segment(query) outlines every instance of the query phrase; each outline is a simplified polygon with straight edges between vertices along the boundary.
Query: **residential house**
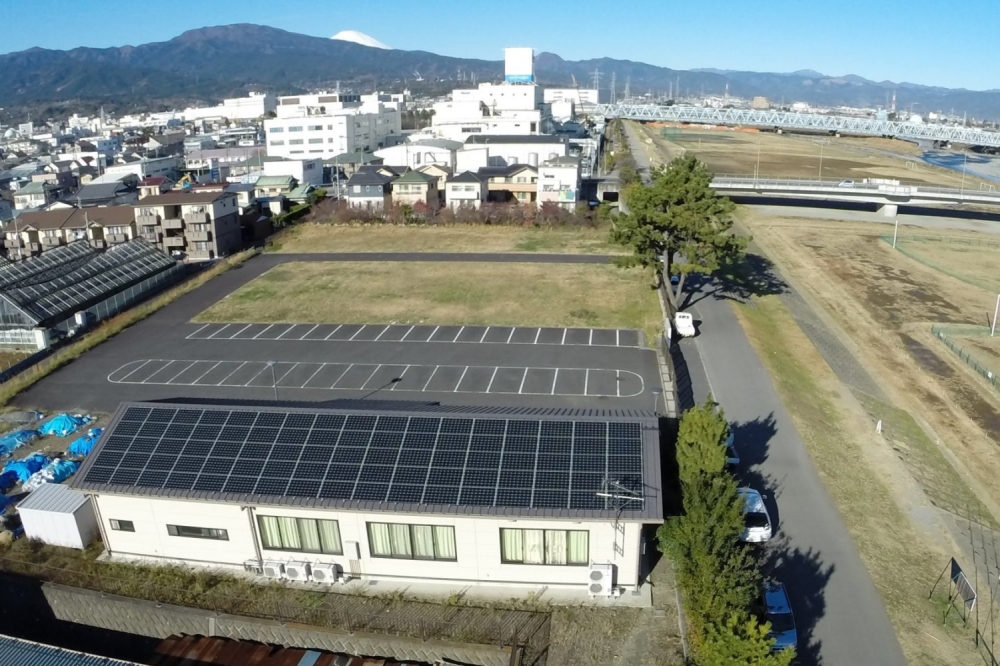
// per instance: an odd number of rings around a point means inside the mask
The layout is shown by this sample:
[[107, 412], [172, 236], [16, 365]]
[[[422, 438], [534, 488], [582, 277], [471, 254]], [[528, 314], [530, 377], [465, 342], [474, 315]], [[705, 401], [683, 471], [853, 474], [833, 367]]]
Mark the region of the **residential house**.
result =
[[537, 198], [538, 182], [538, 168], [523, 164], [509, 166], [480, 168], [477, 173], [482, 178], [486, 179], [488, 184], [488, 201], [505, 202], [515, 201], [521, 204], [534, 204]]
[[136, 203], [139, 199], [139, 190], [132, 184], [119, 181], [117, 182], [93, 184], [86, 185], [62, 200], [63, 204], [78, 207], [115, 206], [122, 205], [130, 205]]
[[251, 183], [233, 183], [225, 187], [225, 191], [236, 194], [237, 200], [241, 215], [245, 215], [252, 209], [257, 209], [257, 202], [255, 185]]
[[317, 157], [313, 159], [293, 159], [269, 160], [263, 163], [263, 173], [264, 177], [273, 176], [292, 176], [299, 185], [310, 184], [318, 187], [323, 184], [323, 161]]
[[37, 182], [31, 182], [26, 184], [13, 193], [14, 208], [18, 210], [39, 209], [55, 201], [61, 196], [68, 193], [68, 188], [53, 183]]
[[445, 187], [448, 180], [454, 173], [452, 169], [443, 165], [433, 164], [421, 166], [415, 170], [431, 176], [437, 179], [437, 186], [441, 204], [445, 204]]
[[390, 208], [392, 204], [393, 181], [397, 178], [377, 171], [361, 170], [351, 176], [346, 185], [346, 197], [350, 206], [354, 208], [362, 208], [372, 210], [384, 210]]
[[473, 172], [465, 171], [458, 175], [448, 179], [445, 188], [445, 195], [446, 205], [453, 210], [464, 208], [470, 208], [479, 209], [487, 199], [488, 189], [486, 180]]
[[147, 152], [158, 157], [163, 156], [175, 155], [184, 153], [184, 147], [185, 133], [182, 131], [154, 135], [150, 137], [143, 145]]
[[339, 154], [324, 161], [324, 166], [330, 167], [333, 174], [333, 179], [336, 180], [336, 174], [339, 172], [344, 180], [351, 177], [355, 173], [363, 166], [370, 165], [380, 165], [384, 163], [384, 160], [373, 153], [361, 151], [356, 151]]
[[166, 252], [180, 252], [190, 259], [203, 260], [218, 258], [239, 250], [242, 244], [237, 195], [233, 193], [214, 189], [201, 191], [175, 191], [146, 197], [134, 206], [136, 213], [136, 221], [140, 237], [157, 245]]
[[263, 176], [255, 182], [255, 193], [258, 198], [280, 196], [286, 196], [300, 184], [294, 176]]
[[308, 183], [299, 186], [289, 192], [286, 198], [292, 205], [299, 204], [308, 203], [313, 194], [318, 188]]
[[139, 199], [151, 196], [162, 194], [173, 189], [174, 181], [168, 177], [160, 175], [161, 176], [149, 176], [142, 180], [139, 185]]
[[433, 209], [439, 205], [438, 182], [436, 177], [414, 170], [410, 170], [394, 181], [392, 198], [394, 204], [414, 206], [422, 204]]
[[545, 161], [538, 168], [538, 190], [537, 201], [539, 208], [547, 204], [553, 204], [568, 210], [575, 210], [579, 194], [581, 182], [579, 158], [564, 156]]

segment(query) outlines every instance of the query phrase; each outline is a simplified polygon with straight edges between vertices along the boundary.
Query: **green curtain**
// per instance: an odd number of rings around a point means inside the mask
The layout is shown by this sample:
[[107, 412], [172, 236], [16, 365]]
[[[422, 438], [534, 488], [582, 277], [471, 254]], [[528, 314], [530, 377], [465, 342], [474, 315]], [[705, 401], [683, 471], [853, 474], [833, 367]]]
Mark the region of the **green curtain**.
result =
[[301, 540], [301, 551], [312, 553], [317, 553], [321, 552], [320, 537], [316, 519], [298, 518], [297, 521], [298, 529], [298, 533]]
[[553, 565], [566, 565], [566, 538], [567, 532], [563, 530], [545, 530], [545, 563]]
[[523, 530], [501, 528], [501, 553], [503, 562], [508, 562], [519, 563], [524, 561], [524, 549]]
[[338, 520], [317, 520], [322, 552], [328, 554], [342, 554], [343, 552]]
[[412, 558], [413, 554], [410, 533], [410, 526], [405, 524], [390, 524], [389, 528], [392, 547], [392, 556], [402, 558]]
[[270, 516], [258, 516], [258, 525], [263, 549], [278, 549], [282, 548], [278, 519]]
[[413, 548], [413, 554], [415, 558], [424, 559], [434, 559], [435, 555], [434, 542], [434, 531], [432, 526], [418, 525], [412, 526]]
[[434, 554], [437, 559], [452, 560], [456, 560], [457, 556], [454, 527], [450, 526], [436, 526], [433, 528], [434, 536], [434, 544], [435, 550]]
[[370, 551], [373, 556], [389, 557], [393, 556], [390, 536], [389, 525], [382, 523], [368, 523], [369, 533]]
[[568, 531], [567, 548], [567, 564], [585, 565], [589, 563], [589, 531]]
[[544, 551], [545, 532], [542, 530], [524, 530], [524, 557], [523, 562], [527, 564], [545, 564]]
[[293, 550], [301, 550], [302, 544], [298, 532], [297, 521], [295, 517], [279, 517], [278, 519], [282, 548]]

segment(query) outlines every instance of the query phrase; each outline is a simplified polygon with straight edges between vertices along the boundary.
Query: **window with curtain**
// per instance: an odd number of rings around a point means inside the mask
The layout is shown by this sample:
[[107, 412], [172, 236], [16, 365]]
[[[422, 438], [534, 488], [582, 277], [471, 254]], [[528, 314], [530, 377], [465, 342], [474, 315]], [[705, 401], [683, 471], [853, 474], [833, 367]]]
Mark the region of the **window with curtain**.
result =
[[368, 523], [369, 546], [372, 557], [455, 561], [457, 557], [454, 526], [440, 526], [374, 523]]
[[262, 546], [266, 550], [281, 550], [339, 555], [343, 553], [338, 521], [307, 518], [281, 517], [258, 515], [257, 519]]
[[589, 532], [572, 530], [537, 530], [500, 528], [501, 558], [503, 563], [558, 565], [589, 565]]

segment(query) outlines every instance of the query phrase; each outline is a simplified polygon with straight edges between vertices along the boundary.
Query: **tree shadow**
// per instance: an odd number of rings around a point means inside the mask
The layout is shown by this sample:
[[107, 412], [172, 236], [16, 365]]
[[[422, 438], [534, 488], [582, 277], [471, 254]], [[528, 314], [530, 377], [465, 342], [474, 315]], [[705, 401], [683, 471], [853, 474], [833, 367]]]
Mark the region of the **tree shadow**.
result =
[[[811, 550], [789, 549], [783, 539], [777, 546], [769, 548], [764, 564], [765, 575], [784, 583], [790, 600], [798, 636], [796, 665], [822, 665], [822, 642], [814, 636], [817, 621], [824, 616], [826, 608], [825, 589], [834, 571], [834, 565], [824, 565], [819, 554]], [[851, 641], [851, 636], [843, 639]]]
[[680, 344], [676, 340], [671, 342], [669, 350], [673, 368], [677, 407], [680, 413], [692, 408], [696, 405], [693, 385], [688, 364]]
[[741, 262], [724, 271], [720, 271], [712, 275], [703, 275], [693, 274], [688, 277], [686, 291], [682, 300], [681, 309], [690, 307], [705, 299], [730, 300], [746, 303], [753, 297], [784, 294], [789, 289], [787, 284], [778, 274], [772, 261], [762, 255], [754, 253], [747, 253]]
[[732, 422], [731, 426], [734, 436], [734, 443], [740, 458], [740, 470], [747, 469], [758, 466], [766, 460], [770, 442], [777, 432], [777, 427], [773, 412], [763, 418], [759, 417], [751, 421], [737, 422]]

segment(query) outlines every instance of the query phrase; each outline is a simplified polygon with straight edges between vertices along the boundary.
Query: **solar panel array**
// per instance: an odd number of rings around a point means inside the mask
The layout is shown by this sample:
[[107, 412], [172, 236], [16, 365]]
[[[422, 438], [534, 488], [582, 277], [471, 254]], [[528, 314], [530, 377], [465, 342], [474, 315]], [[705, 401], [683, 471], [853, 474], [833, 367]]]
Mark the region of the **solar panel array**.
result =
[[[5, 270], [0, 276], [0, 281], [9, 284], [2, 291], [3, 296], [36, 318], [37, 322], [64, 317], [87, 305], [102, 300], [111, 294], [174, 266], [175, 262], [152, 245], [140, 239], [135, 239], [102, 252], [96, 252], [84, 240], [50, 251], [61, 255], [54, 261], [49, 260], [42, 272], [31, 268], [30, 264], [46, 261], [46, 254]], [[15, 268], [21, 277], [13, 281]]]
[[5, 264], [0, 271], [0, 288], [4, 289], [37, 283], [45, 280], [44, 276], [50, 273], [69, 272], [82, 262], [88, 261], [94, 256], [98, 254], [98, 250], [85, 241], [78, 241], [51, 249], [40, 255], [22, 262]]
[[228, 409], [128, 406], [104, 437], [83, 478], [84, 484], [124, 486], [155, 492], [184, 491], [351, 501], [398, 502], [419, 504], [547, 509], [609, 510], [609, 500], [598, 496], [608, 478], [634, 491], [643, 489], [643, 426], [636, 422], [570, 421], [293, 412], [260, 412]]

